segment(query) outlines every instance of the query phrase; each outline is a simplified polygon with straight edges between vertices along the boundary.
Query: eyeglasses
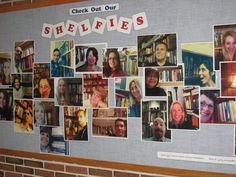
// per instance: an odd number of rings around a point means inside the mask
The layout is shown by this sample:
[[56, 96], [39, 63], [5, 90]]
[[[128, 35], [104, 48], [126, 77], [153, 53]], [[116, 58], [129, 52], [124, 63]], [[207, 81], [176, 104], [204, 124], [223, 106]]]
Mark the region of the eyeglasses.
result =
[[206, 102], [200, 102], [201, 107], [203, 108], [204, 107], [209, 107], [207, 108], [213, 110], [214, 108], [215, 107], [211, 104], [207, 104]]

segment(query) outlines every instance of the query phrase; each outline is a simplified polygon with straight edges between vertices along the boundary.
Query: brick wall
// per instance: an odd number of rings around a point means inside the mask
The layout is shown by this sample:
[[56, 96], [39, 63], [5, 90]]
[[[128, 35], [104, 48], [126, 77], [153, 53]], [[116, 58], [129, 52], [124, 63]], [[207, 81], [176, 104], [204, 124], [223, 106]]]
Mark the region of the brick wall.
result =
[[[27, 177], [34, 176], [57, 177], [74, 177], [91, 176], [114, 177], [163, 177], [167, 175], [163, 175], [147, 173], [138, 172], [139, 168], [137, 171], [130, 171], [120, 170], [112, 168], [104, 168], [82, 165], [72, 163], [68, 163], [52, 161], [48, 161], [46, 160], [25, 158], [0, 154], [0, 177]], [[47, 156], [46, 154], [42, 154], [42, 156]]]

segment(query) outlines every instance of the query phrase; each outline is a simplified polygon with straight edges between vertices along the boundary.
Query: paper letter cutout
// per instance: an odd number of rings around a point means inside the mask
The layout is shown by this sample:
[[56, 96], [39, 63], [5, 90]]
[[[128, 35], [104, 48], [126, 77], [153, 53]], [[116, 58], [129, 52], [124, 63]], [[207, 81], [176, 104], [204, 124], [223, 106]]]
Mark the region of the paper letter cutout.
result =
[[78, 25], [80, 36], [83, 36], [88, 34], [91, 33], [91, 26], [89, 20], [90, 19], [88, 19], [83, 21], [79, 23], [78, 24]]
[[43, 25], [41, 36], [42, 34], [42, 37], [49, 38], [51, 38], [53, 30], [53, 25], [45, 23]]
[[106, 20], [105, 20], [101, 18], [95, 17], [93, 23], [92, 27], [92, 31], [96, 32], [100, 34], [103, 34], [106, 23]]
[[117, 29], [117, 16], [115, 15], [110, 16], [106, 17], [107, 25], [107, 31], [112, 31]]
[[64, 36], [66, 33], [64, 22], [60, 22], [62, 23], [59, 23], [55, 25], [54, 26], [54, 34], [55, 38], [58, 38]]
[[132, 16], [134, 27], [135, 30], [139, 30], [145, 28], [149, 27], [148, 26], [148, 23], [145, 12], [141, 12], [143, 13], [139, 13]]
[[77, 29], [77, 23], [71, 20], [68, 20], [66, 26], [67, 35], [68, 34], [74, 36], [75, 36]]
[[122, 17], [120, 17], [117, 29], [117, 31], [128, 34], [130, 33], [132, 26], [132, 20], [128, 18]]

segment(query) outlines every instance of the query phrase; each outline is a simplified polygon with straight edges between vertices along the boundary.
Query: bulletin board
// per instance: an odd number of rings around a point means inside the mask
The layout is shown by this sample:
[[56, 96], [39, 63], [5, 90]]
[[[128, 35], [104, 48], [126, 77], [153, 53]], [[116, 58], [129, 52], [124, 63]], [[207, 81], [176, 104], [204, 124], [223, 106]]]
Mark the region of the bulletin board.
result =
[[[16, 41], [34, 41], [34, 61], [30, 65], [37, 63], [50, 63], [55, 46], [59, 45], [56, 41], [67, 40], [69, 53], [65, 55], [65, 65], [62, 76], [70, 78], [67, 82], [71, 84], [71, 91], [76, 90], [84, 91], [80, 84], [84, 83], [91, 84], [94, 78], [109, 91], [106, 103], [107, 107], [113, 108], [123, 106], [127, 103], [123, 98], [128, 93], [121, 91], [123, 82], [130, 81], [128, 76], [125, 81], [123, 75], [115, 78], [107, 78], [107, 81], [101, 80], [100, 76], [86, 76], [84, 82], [82, 73], [72, 69], [84, 63], [77, 63], [73, 51], [77, 45], [77, 51], [87, 51], [86, 46], [98, 47], [104, 52], [117, 48], [119, 50], [126, 49], [130, 52], [128, 60], [133, 61], [122, 67], [124, 71], [126, 66], [127, 72], [141, 83], [145, 83], [146, 68], [156, 67], [148, 64], [154, 61], [150, 54], [152, 49], [149, 45], [154, 46], [157, 40], [163, 38], [162, 42], [169, 43], [169, 57], [174, 66], [168, 66], [158, 70], [160, 75], [160, 87], [164, 88], [166, 95], [158, 96], [145, 96], [145, 84], [141, 84], [141, 88], [143, 97], [140, 109], [140, 114], [133, 117], [127, 109], [116, 110], [106, 113], [107, 118], [112, 113], [123, 118], [124, 114], [130, 114], [126, 119], [127, 132], [125, 138], [115, 138], [111, 136], [96, 136], [96, 132], [101, 132], [98, 126], [95, 132], [93, 126], [99, 117], [99, 111], [86, 107], [88, 135], [88, 141], [67, 140], [65, 156], [144, 165], [228, 173], [236, 173], [235, 167], [236, 163], [235, 153], [235, 130], [234, 111], [228, 112], [228, 117], [222, 112], [217, 113], [219, 122], [213, 122], [201, 123], [200, 106], [210, 106], [200, 104], [200, 97], [201, 91], [206, 89], [197, 78], [200, 71], [196, 67], [203, 61], [212, 58], [212, 72], [214, 76], [213, 83], [209, 89], [218, 91], [214, 92], [217, 97], [224, 96], [216, 101], [220, 108], [223, 102], [234, 108], [236, 94], [233, 89], [226, 91], [227, 75], [233, 75], [235, 71], [235, 62], [228, 64], [222, 60], [222, 65], [215, 67], [214, 48], [219, 53], [223, 44], [223, 39], [222, 35], [225, 31], [220, 26], [236, 31], [235, 11], [236, 1], [232, 0], [225, 1], [217, 0], [213, 1], [209, 0], [199, 1], [190, 0], [172, 1], [151, 0], [147, 1], [138, 0], [118, 1], [96, 0], [92, 1], [75, 3], [0, 14], [1, 37], [0, 46], [0, 52], [10, 53], [13, 60]], [[165, 135], [171, 142], [145, 141], [144, 137], [151, 137], [145, 131], [155, 117], [162, 116], [168, 124], [170, 103], [177, 100], [183, 103], [188, 100], [191, 93], [195, 104], [186, 105], [192, 118], [191, 128], [181, 129], [172, 129], [170, 124], [166, 125], [168, 129]], [[0, 148], [36, 152], [40, 152], [40, 128], [35, 126], [33, 132], [29, 133], [17, 132], [14, 128], [14, 121], [4, 121], [0, 120]], [[65, 108], [58, 103], [59, 108], [58, 112], [54, 112], [53, 117], [50, 113], [50, 123], [54, 128], [59, 125], [64, 130], [64, 126], [74, 121], [72, 116], [65, 123], [63, 114], [67, 112], [70, 116], [70, 111], [75, 112], [77, 108]], [[61, 34], [59, 30], [70, 29], [69, 23], [79, 25], [76, 32], [68, 30], [66, 34]], [[117, 30], [107, 26], [110, 19], [117, 19]], [[101, 21], [92, 31], [86, 30], [88, 23], [92, 26], [94, 21]], [[25, 87], [30, 87], [30, 78], [35, 76], [29, 75], [25, 77]], [[107, 132], [114, 128], [109, 119], [103, 123], [107, 125]], [[32, 102], [37, 97], [36, 93], [32, 92]], [[51, 81], [56, 93], [56, 81]], [[83, 96], [90, 99], [89, 90]], [[53, 98], [45, 104], [49, 105], [54, 103]], [[20, 105], [24, 104], [18, 100], [12, 103]], [[79, 100], [77, 107], [82, 107], [82, 100]], [[59, 117], [59, 122], [53, 119], [54, 115]], [[9, 89], [9, 86], [1, 86], [1, 89]], [[156, 108], [165, 110], [161, 112], [157, 112]], [[101, 31], [99, 26], [106, 23]], [[68, 106], [74, 105], [73, 99]], [[102, 58], [98, 63], [102, 66]], [[132, 49], [136, 47], [136, 54]], [[72, 46], [69, 41], [74, 41]], [[174, 40], [176, 45], [171, 45]], [[34, 104], [29, 100], [28, 104]], [[168, 79], [164, 76], [169, 74]], [[190, 47], [195, 44], [199, 46]], [[61, 25], [66, 28], [61, 29]], [[125, 89], [129, 88], [126, 84]]]

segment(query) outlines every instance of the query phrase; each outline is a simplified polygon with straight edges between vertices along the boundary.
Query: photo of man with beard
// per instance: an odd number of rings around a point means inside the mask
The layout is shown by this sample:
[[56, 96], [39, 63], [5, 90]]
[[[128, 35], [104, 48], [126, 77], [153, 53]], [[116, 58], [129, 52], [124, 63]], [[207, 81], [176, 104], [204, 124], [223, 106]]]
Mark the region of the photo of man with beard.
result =
[[153, 134], [154, 135], [146, 140], [154, 141], [167, 142], [171, 142], [171, 139], [166, 137], [166, 133], [167, 131], [165, 123], [163, 119], [159, 117], [158, 117], [154, 120], [152, 130]]

